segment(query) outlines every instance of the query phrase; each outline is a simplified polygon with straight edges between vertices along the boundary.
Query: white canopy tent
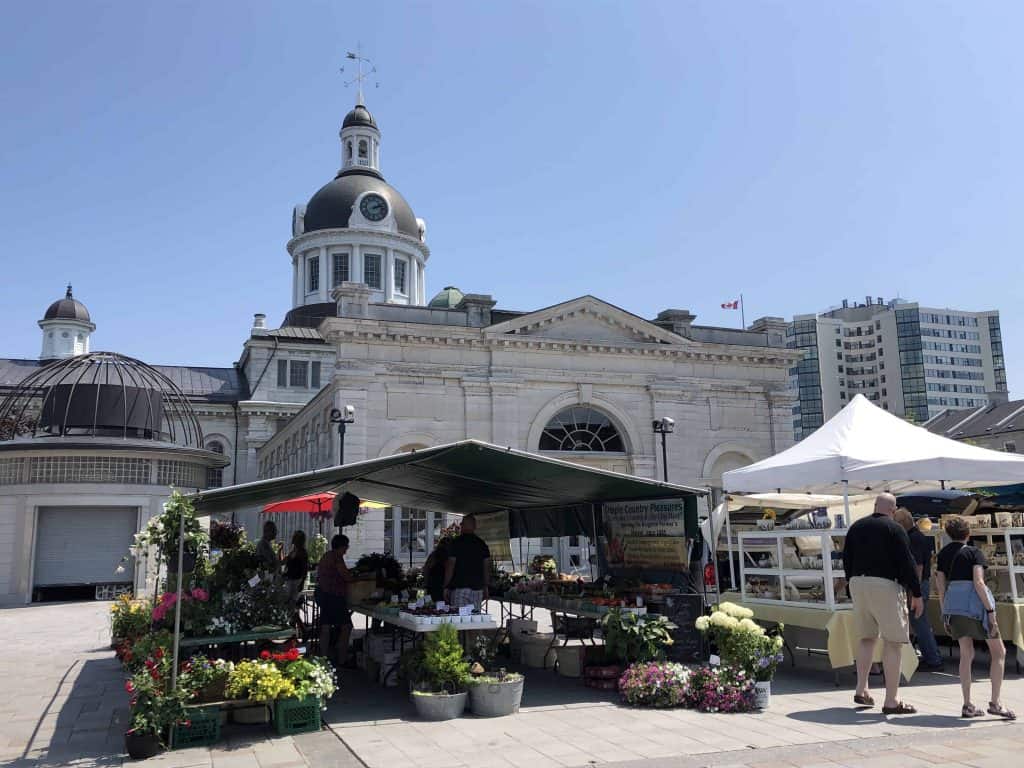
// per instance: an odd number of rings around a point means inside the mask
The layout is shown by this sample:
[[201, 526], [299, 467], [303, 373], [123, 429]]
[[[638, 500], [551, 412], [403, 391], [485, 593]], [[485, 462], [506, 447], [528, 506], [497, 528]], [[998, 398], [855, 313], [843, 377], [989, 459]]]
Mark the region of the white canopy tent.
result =
[[843, 410], [795, 446], [760, 462], [724, 473], [723, 484], [726, 490], [745, 493], [793, 491], [847, 495], [851, 492], [903, 492], [938, 487], [969, 487], [1024, 483], [1024, 456], [985, 449], [948, 439], [911, 424], [874, 405], [862, 395], [857, 395]]

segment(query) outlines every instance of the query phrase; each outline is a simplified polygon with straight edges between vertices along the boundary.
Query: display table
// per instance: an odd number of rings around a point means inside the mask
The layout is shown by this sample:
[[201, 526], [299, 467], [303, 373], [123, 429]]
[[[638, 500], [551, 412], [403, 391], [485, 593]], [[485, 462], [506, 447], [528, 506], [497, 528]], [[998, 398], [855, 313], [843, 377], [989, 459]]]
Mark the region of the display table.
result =
[[[369, 619], [376, 620], [393, 626], [404, 631], [412, 633], [428, 633], [438, 631], [444, 624], [419, 624], [411, 621], [402, 616], [384, 612], [382, 610], [363, 605], [353, 606], [352, 610], [365, 616]], [[495, 630], [499, 628], [499, 624], [492, 619], [485, 622], [461, 623], [452, 623], [457, 631], [480, 631]]]
[[[723, 600], [737, 603], [753, 611], [755, 618], [762, 621], [784, 624], [786, 634], [792, 635], [794, 629], [802, 630], [801, 635], [810, 632], [826, 634], [825, 645], [831, 667], [836, 670], [854, 665], [860, 641], [854, 629], [852, 612], [848, 610], [830, 610], [781, 604], [761, 603], [742, 603], [739, 593], [725, 593]], [[918, 668], [918, 659], [912, 645], [907, 644], [902, 647], [901, 660], [901, 674], [908, 681]], [[881, 662], [882, 643], [877, 643], [874, 661]]]
[[283, 628], [257, 632], [249, 632], [224, 635], [181, 638], [179, 644], [179, 648], [206, 648], [232, 646], [237, 646], [237, 654], [240, 658], [241, 652], [240, 647], [245, 644], [252, 643], [289, 640], [295, 638], [296, 634], [294, 628]]

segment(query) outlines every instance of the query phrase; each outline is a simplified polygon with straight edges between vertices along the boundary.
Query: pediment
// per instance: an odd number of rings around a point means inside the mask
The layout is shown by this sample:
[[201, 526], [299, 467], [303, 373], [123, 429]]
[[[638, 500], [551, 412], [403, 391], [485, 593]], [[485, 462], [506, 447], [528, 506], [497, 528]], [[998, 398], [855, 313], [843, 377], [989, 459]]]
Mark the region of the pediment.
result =
[[681, 337], [650, 322], [591, 296], [587, 296], [526, 314], [486, 328], [487, 335], [510, 334], [563, 341], [573, 341], [614, 344], [619, 343], [661, 343], [680, 344], [684, 341]]

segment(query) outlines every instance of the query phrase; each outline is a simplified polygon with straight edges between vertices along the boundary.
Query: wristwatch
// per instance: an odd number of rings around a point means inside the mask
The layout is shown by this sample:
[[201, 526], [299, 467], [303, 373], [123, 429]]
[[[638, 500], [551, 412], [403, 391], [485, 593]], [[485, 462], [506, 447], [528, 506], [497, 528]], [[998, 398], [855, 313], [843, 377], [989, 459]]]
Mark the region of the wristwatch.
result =
[[992, 614], [996, 613], [996, 610], [994, 609], [986, 609], [986, 613], [988, 614]]

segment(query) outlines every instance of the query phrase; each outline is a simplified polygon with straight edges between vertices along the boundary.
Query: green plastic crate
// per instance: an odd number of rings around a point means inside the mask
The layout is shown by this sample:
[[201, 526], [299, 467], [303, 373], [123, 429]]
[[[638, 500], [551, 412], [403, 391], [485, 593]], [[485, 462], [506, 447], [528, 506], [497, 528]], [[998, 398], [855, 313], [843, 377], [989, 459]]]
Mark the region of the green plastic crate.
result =
[[275, 728], [278, 735], [288, 735], [292, 734], [319, 731], [321, 724], [321, 707], [319, 697], [311, 696], [304, 699], [280, 699], [275, 702], [274, 713]]
[[173, 749], [182, 749], [200, 746], [210, 746], [217, 743], [220, 738], [220, 711], [218, 706], [206, 706], [204, 707], [188, 707], [187, 712], [190, 723], [188, 726], [180, 725], [173, 726]]

